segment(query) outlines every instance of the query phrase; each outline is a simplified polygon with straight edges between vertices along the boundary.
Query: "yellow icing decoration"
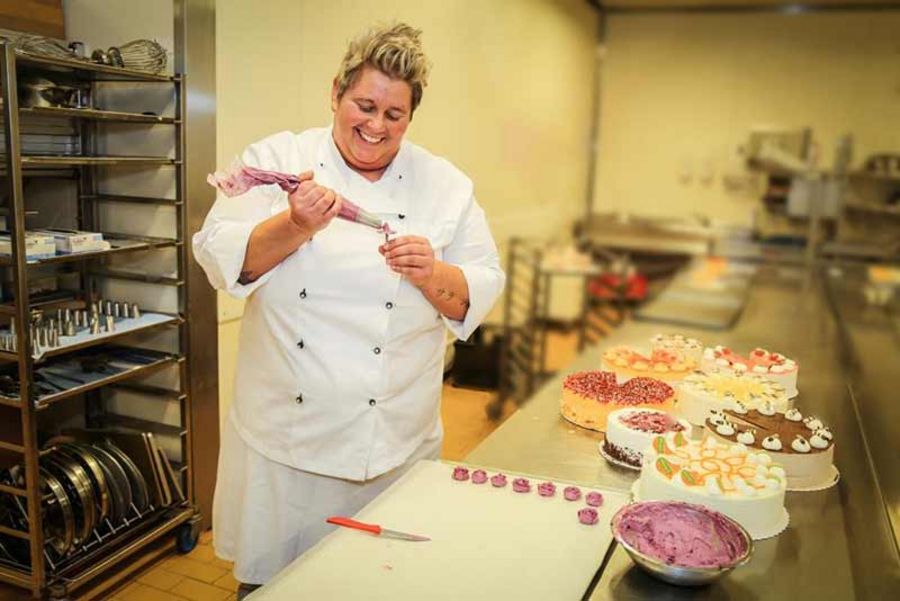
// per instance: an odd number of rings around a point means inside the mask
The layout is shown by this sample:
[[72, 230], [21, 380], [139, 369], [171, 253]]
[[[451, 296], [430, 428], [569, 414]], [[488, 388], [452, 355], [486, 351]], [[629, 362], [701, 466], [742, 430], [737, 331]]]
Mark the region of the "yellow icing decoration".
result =
[[699, 475], [694, 472], [686, 470], [681, 470], [681, 478], [684, 484], [691, 486], [697, 486], [702, 485], [703, 479]]

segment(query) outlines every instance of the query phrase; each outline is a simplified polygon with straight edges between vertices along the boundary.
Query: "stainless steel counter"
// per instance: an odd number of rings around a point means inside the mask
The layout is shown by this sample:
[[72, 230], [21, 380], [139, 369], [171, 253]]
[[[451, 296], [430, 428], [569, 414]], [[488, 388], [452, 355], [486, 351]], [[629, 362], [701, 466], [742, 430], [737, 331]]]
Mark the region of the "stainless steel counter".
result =
[[[662, 331], [675, 331], [697, 337], [709, 344], [724, 344], [740, 350], [762, 345], [798, 359], [800, 366], [798, 407], [805, 413], [815, 413], [831, 424], [836, 437], [836, 463], [842, 475], [839, 484], [826, 491], [810, 493], [787, 493], [786, 504], [791, 519], [789, 528], [776, 538], [757, 542], [755, 555], [749, 564], [709, 587], [697, 589], [680, 588], [660, 583], [637, 569], [623, 550], [617, 547], [600, 575], [586, 593], [588, 599], [900, 599], [900, 559], [882, 498], [867, 456], [848, 386], [849, 355], [820, 283], [805, 284], [801, 275], [769, 269], [758, 274], [741, 318], [732, 330], [723, 332], [667, 328], [659, 324], [628, 322], [601, 343], [600, 348], [615, 344], [646, 344], [651, 336]], [[599, 349], [592, 347], [548, 383], [466, 458], [469, 463], [624, 490], [629, 489], [637, 473], [611, 466], [596, 451], [602, 435], [573, 426], [559, 416], [559, 401], [562, 378], [572, 371], [600, 368]]]

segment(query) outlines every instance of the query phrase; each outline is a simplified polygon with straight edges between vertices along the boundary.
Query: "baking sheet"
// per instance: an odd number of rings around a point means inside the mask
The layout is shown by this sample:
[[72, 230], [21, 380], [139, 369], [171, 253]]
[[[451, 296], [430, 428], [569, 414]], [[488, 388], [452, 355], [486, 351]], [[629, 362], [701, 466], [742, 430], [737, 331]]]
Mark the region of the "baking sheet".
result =
[[578, 520], [576, 511], [587, 506], [583, 499], [573, 502], [564, 500], [562, 490], [568, 483], [558, 482], [554, 497], [539, 497], [536, 485], [543, 480], [528, 476], [532, 484], [531, 493], [514, 493], [511, 480], [521, 475], [507, 472], [508, 485], [501, 488], [452, 480], [453, 465], [423, 460], [354, 517], [389, 528], [432, 537], [431, 542], [410, 542], [377, 537], [361, 531], [338, 528], [251, 596], [254, 601], [290, 599], [368, 600], [427, 599], [467, 600], [528, 599], [579, 599], [584, 595], [612, 541], [609, 524], [614, 513], [630, 499], [626, 492], [581, 487], [583, 493], [598, 489], [604, 496], [596, 525], [582, 525]]

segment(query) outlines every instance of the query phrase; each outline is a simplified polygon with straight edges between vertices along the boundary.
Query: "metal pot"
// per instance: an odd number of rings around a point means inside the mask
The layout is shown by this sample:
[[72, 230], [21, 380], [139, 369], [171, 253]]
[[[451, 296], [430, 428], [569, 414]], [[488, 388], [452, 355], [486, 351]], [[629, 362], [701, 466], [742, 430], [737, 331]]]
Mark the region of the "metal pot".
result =
[[66, 107], [75, 108], [80, 105], [80, 89], [76, 87], [59, 85], [49, 80], [39, 77], [24, 78], [19, 88], [19, 104], [23, 107]]

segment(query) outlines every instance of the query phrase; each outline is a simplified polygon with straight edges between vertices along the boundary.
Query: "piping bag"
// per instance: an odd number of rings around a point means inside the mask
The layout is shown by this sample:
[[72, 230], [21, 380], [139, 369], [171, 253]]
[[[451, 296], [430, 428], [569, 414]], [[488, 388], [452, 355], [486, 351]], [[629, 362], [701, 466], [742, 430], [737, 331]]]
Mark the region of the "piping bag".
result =
[[[228, 197], [238, 196], [257, 186], [264, 185], [278, 185], [281, 189], [290, 194], [300, 185], [301, 181], [298, 176], [246, 166], [237, 159], [227, 171], [217, 171], [207, 176], [207, 183], [221, 191]], [[340, 211], [337, 216], [345, 220], [361, 224], [383, 233], [387, 242], [389, 235], [395, 233], [388, 224], [344, 197]]]

